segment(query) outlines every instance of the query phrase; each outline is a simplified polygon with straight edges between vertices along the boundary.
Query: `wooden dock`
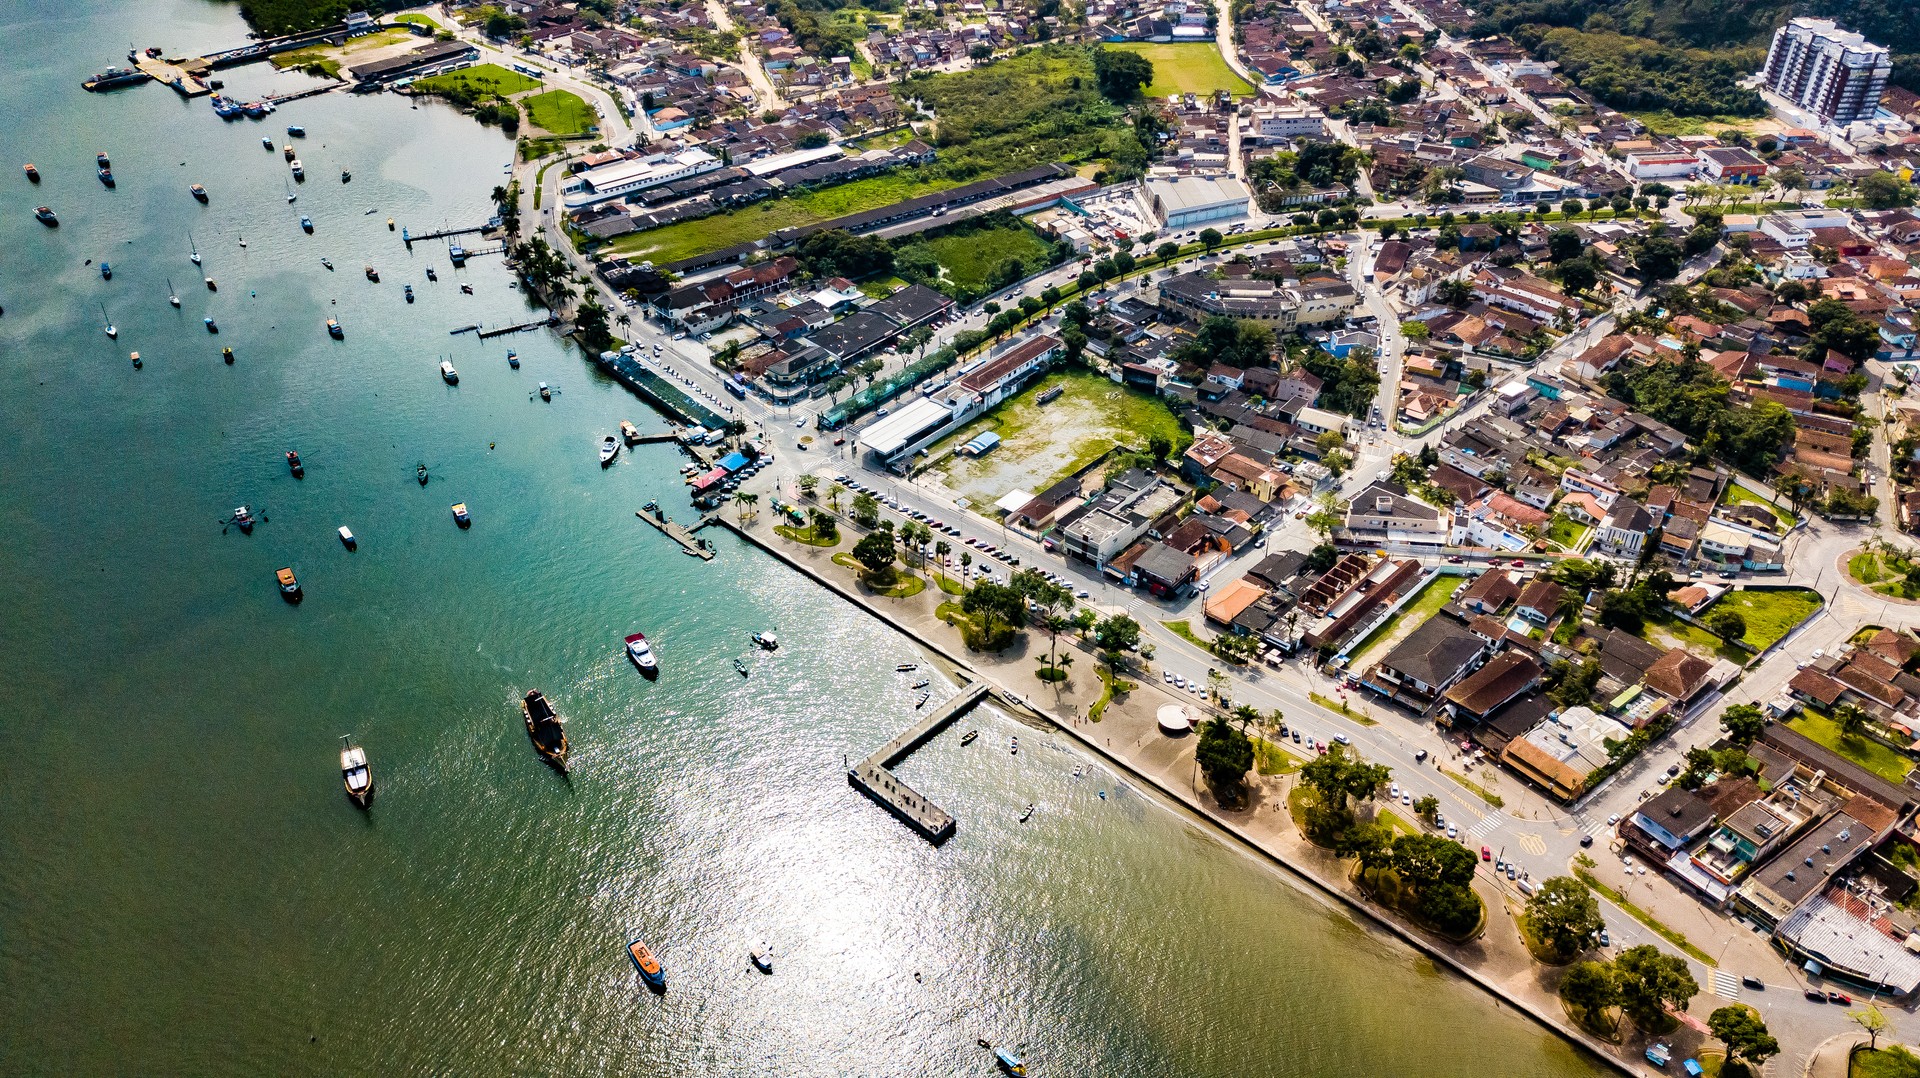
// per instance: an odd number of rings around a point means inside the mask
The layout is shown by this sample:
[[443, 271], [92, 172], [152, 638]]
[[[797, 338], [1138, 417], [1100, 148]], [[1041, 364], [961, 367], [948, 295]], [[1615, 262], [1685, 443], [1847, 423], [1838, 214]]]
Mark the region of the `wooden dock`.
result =
[[555, 316], [551, 316], [495, 329], [480, 329], [477, 334], [480, 340], [546, 327], [557, 324], [560, 320]]
[[630, 444], [636, 445], [668, 443], [676, 442], [679, 436], [677, 432], [671, 431], [642, 434]]
[[930, 714], [889, 741], [848, 771], [849, 783], [873, 799], [936, 845], [944, 843], [954, 832], [957, 823], [953, 816], [901, 781], [891, 770], [929, 740], [986, 697], [990, 689], [984, 681], [976, 681], [942, 703]]
[[710, 561], [713, 557], [713, 551], [696, 538], [695, 533], [715, 521], [712, 514], [702, 518], [700, 522], [690, 528], [666, 518], [663, 510], [650, 514], [644, 510], [636, 510], [636, 516], [650, 524], [677, 543], [688, 553]]

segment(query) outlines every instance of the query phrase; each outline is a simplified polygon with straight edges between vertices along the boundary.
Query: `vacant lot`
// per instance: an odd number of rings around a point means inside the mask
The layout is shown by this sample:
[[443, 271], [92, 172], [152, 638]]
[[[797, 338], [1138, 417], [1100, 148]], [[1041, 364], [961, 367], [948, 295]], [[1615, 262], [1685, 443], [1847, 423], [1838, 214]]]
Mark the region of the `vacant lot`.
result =
[[537, 88], [541, 85], [539, 81], [494, 64], [482, 64], [473, 67], [417, 80], [412, 84], [415, 89], [424, 92], [464, 88], [477, 96], [494, 95], [506, 96]]
[[923, 179], [913, 172], [896, 172], [811, 192], [806, 192], [698, 220], [686, 221], [619, 238], [609, 245], [612, 251], [664, 263], [690, 257], [764, 237], [777, 229], [800, 226], [885, 206], [957, 185], [960, 181], [941, 178]]
[[1222, 57], [1214, 42], [1203, 43], [1154, 44], [1150, 43], [1126, 43], [1106, 46], [1142, 55], [1154, 65], [1154, 79], [1142, 92], [1149, 97], [1163, 97], [1176, 93], [1210, 94], [1224, 89], [1237, 96], [1252, 96], [1254, 87], [1234, 73]]
[[1385, 655], [1392, 645], [1409, 634], [1436, 614], [1468, 580], [1464, 575], [1444, 574], [1435, 577], [1396, 614], [1349, 652], [1355, 656], [1349, 668], [1361, 672], [1375, 659]]
[[[1118, 445], [1144, 450], [1155, 434], [1169, 438], [1176, 458], [1192, 441], [1161, 399], [1130, 390], [1088, 371], [1050, 374], [1011, 400], [968, 425], [931, 449], [933, 458], [987, 430], [999, 433], [1003, 443], [982, 457], [952, 457], [940, 464], [945, 482], [956, 494], [970, 498], [976, 506], [988, 506], [1015, 488], [1037, 493], [1084, 467]], [[1043, 406], [1035, 403], [1041, 393], [1056, 386], [1065, 388], [1060, 397]]]
[[1788, 727], [1895, 784], [1901, 783], [1914, 765], [1913, 761], [1889, 747], [1864, 736], [1847, 737], [1833, 719], [1809, 712], [1790, 721]]
[[527, 97], [521, 100], [532, 123], [554, 134], [561, 135], [587, 134], [599, 123], [597, 113], [587, 102], [569, 91], [556, 89]]
[[1747, 628], [1743, 639], [1748, 645], [1763, 650], [1783, 637], [1796, 626], [1819, 609], [1823, 601], [1819, 594], [1809, 589], [1794, 588], [1777, 590], [1737, 590], [1726, 594], [1708, 609], [1708, 615], [1724, 610], [1737, 611], [1745, 620]]
[[987, 288], [992, 271], [1009, 258], [1020, 258], [1031, 270], [1049, 262], [1050, 247], [1027, 227], [1015, 225], [1006, 228], [983, 229], [964, 234], [950, 235], [926, 241], [925, 245], [933, 251], [950, 280], [977, 293]]

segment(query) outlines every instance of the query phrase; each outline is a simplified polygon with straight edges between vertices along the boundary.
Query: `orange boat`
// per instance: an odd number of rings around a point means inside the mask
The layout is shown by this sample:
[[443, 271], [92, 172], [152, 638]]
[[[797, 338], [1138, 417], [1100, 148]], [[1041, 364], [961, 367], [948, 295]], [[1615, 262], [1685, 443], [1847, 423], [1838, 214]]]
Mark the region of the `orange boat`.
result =
[[635, 939], [629, 943], [628, 949], [631, 960], [642, 978], [649, 988], [657, 992], [663, 992], [667, 984], [661, 965], [642, 941]]

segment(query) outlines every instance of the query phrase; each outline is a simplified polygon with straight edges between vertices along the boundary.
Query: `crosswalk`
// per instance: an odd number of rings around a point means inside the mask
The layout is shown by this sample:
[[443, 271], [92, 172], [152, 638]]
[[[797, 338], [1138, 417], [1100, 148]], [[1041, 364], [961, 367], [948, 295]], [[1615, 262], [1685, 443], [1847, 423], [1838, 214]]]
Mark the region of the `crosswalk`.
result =
[[1737, 975], [1721, 970], [1714, 970], [1710, 972], [1711, 990], [1714, 995], [1731, 1001], [1739, 999], [1741, 985], [1740, 979]]
[[1500, 826], [1500, 816], [1496, 814], [1488, 814], [1464, 831], [1464, 836], [1476, 840], [1483, 840], [1490, 836]]

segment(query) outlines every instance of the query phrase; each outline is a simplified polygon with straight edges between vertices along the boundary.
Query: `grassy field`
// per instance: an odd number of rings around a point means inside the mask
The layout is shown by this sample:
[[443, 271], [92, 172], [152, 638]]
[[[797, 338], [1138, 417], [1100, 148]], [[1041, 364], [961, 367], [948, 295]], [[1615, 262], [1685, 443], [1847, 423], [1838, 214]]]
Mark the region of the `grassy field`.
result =
[[1733, 610], [1742, 615], [1747, 625], [1744, 642], [1762, 651], [1783, 637], [1796, 626], [1819, 609], [1823, 602], [1822, 597], [1812, 590], [1795, 588], [1783, 590], [1738, 590], [1730, 592], [1715, 602], [1707, 611], [1708, 615], [1723, 610]]
[[569, 91], [556, 89], [524, 98], [520, 103], [525, 107], [529, 118], [534, 124], [550, 132], [560, 135], [586, 134], [598, 124], [598, 115], [588, 103]]
[[1763, 506], [1772, 512], [1783, 530], [1791, 527], [1799, 520], [1788, 508], [1774, 504], [1760, 494], [1737, 483], [1729, 483], [1722, 501], [1727, 505], [1750, 504]]
[[1888, 1048], [1861, 1052], [1852, 1058], [1849, 1078], [1920, 1078], [1920, 1058], [1907, 1048], [1891, 1044]]
[[424, 92], [452, 89], [464, 87], [479, 95], [494, 94], [504, 96], [520, 93], [537, 88], [542, 85], [539, 81], [494, 64], [481, 64], [476, 66], [417, 80], [412, 84], [415, 89]]
[[[1162, 400], [1115, 384], [1110, 379], [1088, 372], [1050, 374], [931, 448], [930, 460], [988, 430], [1000, 433], [1002, 445], [982, 457], [953, 457], [941, 463], [946, 485], [959, 495], [971, 498], [975, 504], [988, 506], [1015, 488], [1037, 493], [1086, 466], [1118, 445], [1144, 450], [1153, 434], [1165, 436], [1172, 445], [1172, 456], [1177, 458], [1193, 440]], [[1058, 385], [1065, 391], [1045, 406], [1035, 403], [1039, 394]]]
[[1858, 582], [1869, 586], [1873, 592], [1887, 596], [1908, 599], [1920, 597], [1920, 590], [1904, 576], [1913, 565], [1905, 556], [1897, 554], [1891, 558], [1883, 552], [1863, 550], [1850, 558], [1848, 564], [1849, 574]]
[[1670, 112], [1662, 110], [1625, 113], [1645, 124], [1651, 133], [1664, 136], [1687, 136], [1714, 133], [1724, 130], [1738, 130], [1744, 132], [1753, 130], [1762, 118], [1726, 116], [1675, 116]]
[[1016, 225], [1007, 228], [983, 229], [960, 235], [949, 235], [926, 241], [924, 245], [934, 252], [949, 279], [976, 292], [986, 289], [991, 272], [1009, 257], [1017, 257], [1033, 268], [1048, 262], [1049, 246], [1027, 227]]
[[1673, 618], [1648, 618], [1638, 636], [1661, 649], [1679, 645], [1702, 655], [1711, 654], [1743, 665], [1752, 657], [1740, 649], [1729, 644], [1705, 629]]
[[1237, 96], [1252, 96], [1254, 87], [1236, 74], [1226, 63], [1215, 44], [1210, 41], [1205, 43], [1178, 43], [1160, 44], [1132, 42], [1105, 46], [1142, 55], [1154, 65], [1154, 79], [1142, 92], [1149, 98], [1162, 98], [1175, 93], [1211, 94], [1219, 90], [1226, 90]]
[[959, 181], [944, 179], [922, 179], [910, 171], [901, 171], [784, 198], [698, 220], [680, 222], [657, 229], [621, 237], [609, 244], [609, 250], [664, 263], [690, 257], [764, 237], [777, 229], [795, 227], [873, 209], [958, 185]]
[[1865, 737], [1846, 738], [1837, 723], [1827, 717], [1808, 712], [1790, 721], [1788, 727], [1896, 785], [1901, 783], [1914, 765], [1913, 761], [1881, 743]]
[[379, 31], [354, 39], [344, 47], [321, 45], [280, 53], [269, 58], [270, 65], [281, 70], [315, 65], [324, 70], [332, 77], [339, 78], [343, 62], [372, 50], [411, 39], [413, 35], [408, 31], [396, 28]]
[[1591, 529], [1587, 526], [1579, 524], [1562, 514], [1556, 514], [1550, 520], [1548, 535], [1549, 540], [1568, 551], [1576, 551]]
[[1377, 651], [1383, 655], [1388, 647], [1437, 613], [1468, 580], [1464, 575], [1445, 574], [1437, 576], [1427, 584], [1396, 614], [1348, 652], [1354, 659], [1349, 668], [1359, 671], [1364, 670]]

